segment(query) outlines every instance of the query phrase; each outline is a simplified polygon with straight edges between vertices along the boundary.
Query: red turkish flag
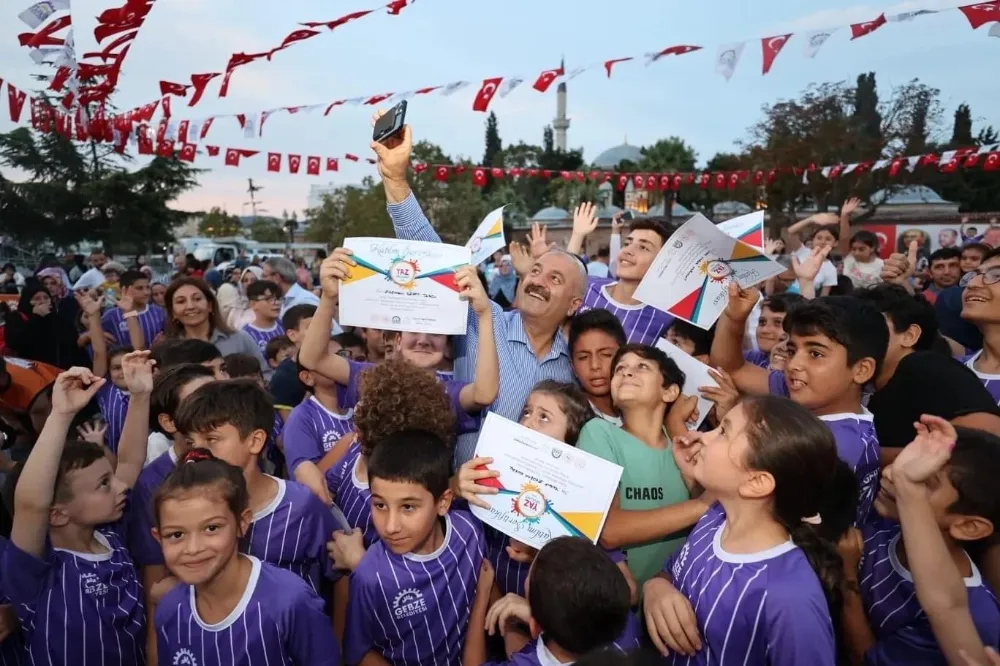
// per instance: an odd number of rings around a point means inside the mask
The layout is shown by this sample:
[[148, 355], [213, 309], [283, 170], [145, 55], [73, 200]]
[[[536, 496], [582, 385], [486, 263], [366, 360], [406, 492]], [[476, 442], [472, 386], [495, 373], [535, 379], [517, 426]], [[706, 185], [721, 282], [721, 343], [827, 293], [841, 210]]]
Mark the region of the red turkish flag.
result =
[[163, 118], [170, 118], [172, 114], [171, 106], [170, 97], [164, 96], [161, 101], [162, 114]]
[[781, 51], [791, 36], [791, 34], [764, 38], [761, 40], [763, 55], [763, 74], [766, 75], [770, 70], [776, 57]]
[[990, 153], [983, 165], [983, 171], [995, 171], [1000, 170], [1000, 152]]
[[216, 77], [221, 76], [221, 73], [215, 72], [213, 73], [192, 74], [191, 79], [194, 92], [188, 104], [189, 108], [195, 106], [201, 99], [205, 91], [207, 84]]
[[875, 20], [851, 25], [852, 40], [854, 40], [870, 34], [887, 23], [884, 13], [878, 16]]
[[420, 174], [427, 170], [428, 166], [426, 163], [421, 162], [413, 164], [413, 169], [416, 174]]
[[447, 181], [449, 176], [449, 168], [446, 166], [439, 166], [435, 168], [435, 174], [434, 178], [438, 181], [443, 182]]
[[293, 174], [297, 174], [299, 172], [301, 160], [301, 155], [289, 154], [288, 156], [289, 168], [289, 172]]
[[492, 177], [499, 179], [504, 177], [505, 173], [503, 168], [494, 167], [490, 170]]
[[310, 175], [316, 176], [320, 175], [320, 170], [321, 162], [320, 157], [316, 156], [309, 156], [307, 160], [307, 174]]
[[713, 184], [713, 189], [725, 189], [728, 181], [727, 174], [720, 172], [714, 175]]
[[951, 173], [956, 172], [960, 164], [960, 158], [956, 156], [947, 162], [940, 165], [940, 170], [945, 173]]
[[619, 174], [617, 182], [617, 187], [618, 191], [624, 191], [630, 178], [624, 174]]
[[678, 45], [674, 46], [668, 47], [654, 54], [649, 57], [649, 62], [652, 63], [666, 56], [675, 55], [682, 55], [702, 49], [704, 47], [689, 45]]
[[61, 38], [56, 38], [51, 35], [71, 25], [71, 16], [67, 14], [52, 21], [42, 27], [39, 31], [34, 33], [29, 32], [18, 34], [18, 40], [20, 45], [35, 48], [47, 46], [64, 46], [65, 40]]
[[300, 29], [289, 33], [278, 48], [281, 49], [285, 48], [291, 44], [311, 38], [320, 34], [318, 31], [306, 29]]
[[675, 191], [679, 191], [683, 181], [683, 176], [680, 174], [678, 174], [673, 177], [672, 182], [672, 189]]
[[432, 87], [427, 87], [419, 89], [413, 92], [416, 95], [429, 94], [441, 88], [443, 86], [430, 86]]
[[738, 172], [734, 172], [729, 175], [728, 182], [728, 189], [735, 189], [739, 182], [740, 178], [740, 174]]
[[890, 177], [895, 177], [899, 172], [905, 162], [905, 160], [897, 158], [893, 160], [891, 164], [889, 169], [889, 173]]
[[165, 140], [167, 141], [162, 141], [157, 144], [156, 154], [160, 157], [169, 158], [173, 156], [175, 151], [175, 144], [174, 140]]
[[646, 177], [644, 185], [646, 189], [651, 191], [657, 189], [658, 181], [656, 175], [650, 175]]
[[645, 183], [645, 178], [642, 174], [637, 174], [632, 177], [634, 187], [637, 189], [644, 189]]
[[214, 120], [214, 117], [209, 117], [203, 122], [200, 134], [200, 139], [205, 139], [209, 131]]
[[983, 25], [988, 23], [1000, 21], [1000, 0], [959, 7], [958, 9], [965, 15], [973, 29], [977, 29]]
[[273, 52], [262, 52], [254, 54], [238, 53], [232, 55], [227, 65], [222, 84], [219, 93], [219, 97], [226, 97], [228, 92], [228, 88], [233, 71], [238, 67], [251, 63], [258, 59], [265, 58], [269, 58]]
[[353, 154], [348, 153], [343, 157], [348, 160], [355, 162], [358, 162], [360, 158], [357, 156]]
[[624, 57], [622, 58], [611, 59], [604, 62], [604, 67], [607, 73], [608, 78], [611, 78], [612, 69], [614, 65], [621, 62], [625, 62], [633, 60], [633, 57]]
[[139, 154], [144, 155], [151, 155], [154, 153], [153, 142], [151, 138], [144, 132], [140, 132], [137, 141]]
[[701, 189], [707, 189], [711, 181], [711, 174], [707, 172], [703, 172], [699, 178], [699, 185]]
[[393, 0], [386, 5], [387, 13], [391, 15], [398, 15], [402, 9], [407, 6], [407, 0]]
[[191, 86], [167, 81], [160, 80], [159, 85], [162, 96], [172, 95], [182, 97], [186, 97], [187, 91]]
[[538, 91], [543, 93], [546, 92], [556, 78], [565, 74], [562, 65], [559, 68], [550, 70], [543, 71], [534, 83], [532, 87]]
[[15, 88], [12, 84], [8, 82], [7, 86], [10, 120], [15, 123], [19, 122], [26, 98], [26, 93]]
[[[109, 43], [103, 46], [102, 51], [84, 53], [83, 58], [88, 59], [100, 59], [104, 61], [112, 59], [116, 59], [120, 60], [128, 51], [131, 45], [127, 43], [135, 39], [138, 33], [137, 29], [121, 35]], [[126, 45], [121, 51], [116, 51], [116, 48]]]
[[236, 149], [228, 148], [225, 155], [225, 166], [239, 166], [240, 156], [240, 151]]
[[218, 157], [220, 150], [220, 146], [207, 145], [206, 148], [207, 154], [211, 157]]
[[187, 143], [189, 127], [189, 120], [182, 120], [178, 125], [177, 134], [177, 138], [178, 142], [183, 143]]
[[472, 107], [474, 111], [482, 112], [486, 112], [490, 103], [495, 95], [501, 82], [503, 81], [503, 77], [498, 77], [484, 79], [480, 88], [474, 100]]
[[473, 172], [473, 176], [472, 181], [475, 186], [479, 187], [483, 187], [487, 182], [485, 169], [480, 168], [476, 168]]
[[332, 30], [353, 20], [363, 17], [373, 12], [375, 10], [363, 10], [348, 14], [332, 21], [324, 22], [308, 22], [299, 24], [309, 28], [324, 27], [330, 30]]
[[331, 172], [335, 172], [339, 171], [339, 162], [338, 158], [327, 158], [326, 163], [326, 171]]
[[281, 153], [269, 152], [268, 155], [267, 170], [270, 172], [280, 172], [281, 164]]
[[380, 103], [392, 97], [394, 93], [390, 92], [390, 93], [381, 94], [372, 96], [367, 99], [364, 103], [364, 105], [375, 105]]
[[662, 174], [659, 178], [659, 189], [662, 191], [666, 191], [670, 189], [672, 181], [670, 175], [666, 174]]
[[194, 144], [184, 143], [181, 150], [179, 155], [179, 159], [186, 162], [194, 162], [196, 155], [196, 148]]

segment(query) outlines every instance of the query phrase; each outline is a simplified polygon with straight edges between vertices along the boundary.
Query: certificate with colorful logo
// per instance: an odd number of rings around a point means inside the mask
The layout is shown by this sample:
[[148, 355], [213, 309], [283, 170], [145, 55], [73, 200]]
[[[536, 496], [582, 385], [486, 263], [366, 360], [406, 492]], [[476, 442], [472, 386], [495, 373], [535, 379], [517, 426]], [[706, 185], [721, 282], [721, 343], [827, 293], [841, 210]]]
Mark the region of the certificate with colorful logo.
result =
[[595, 544], [603, 527], [623, 470], [620, 466], [551, 438], [490, 412], [483, 423], [475, 455], [493, 458], [490, 468], [500, 472], [500, 477], [484, 482], [498, 489], [497, 495], [479, 495], [481, 499], [490, 504], [490, 509], [472, 506], [472, 511], [480, 520], [505, 534], [535, 548], [540, 548], [552, 539], [562, 536], [584, 537]]
[[765, 255], [760, 249], [730, 236], [702, 215], [696, 214], [681, 226], [667, 241], [656, 257], [634, 293], [636, 299], [707, 330], [714, 324], [728, 303], [728, 285], [734, 280], [743, 288], [748, 288], [784, 271], [782, 266]]
[[350, 278], [341, 281], [339, 307], [340, 325], [368, 327], [386, 330], [457, 335], [466, 334], [469, 304], [460, 299], [455, 277], [455, 270], [470, 263], [470, 249], [446, 244], [381, 238], [347, 238], [343, 246], [350, 249], [357, 264], [350, 269]]
[[501, 206], [487, 214], [465, 246], [472, 252], [471, 263], [477, 266], [485, 261], [495, 252], [506, 246], [503, 228], [503, 211], [505, 206]]
[[763, 210], [729, 219], [718, 224], [717, 228], [729, 236], [759, 249], [764, 247], [764, 212]]

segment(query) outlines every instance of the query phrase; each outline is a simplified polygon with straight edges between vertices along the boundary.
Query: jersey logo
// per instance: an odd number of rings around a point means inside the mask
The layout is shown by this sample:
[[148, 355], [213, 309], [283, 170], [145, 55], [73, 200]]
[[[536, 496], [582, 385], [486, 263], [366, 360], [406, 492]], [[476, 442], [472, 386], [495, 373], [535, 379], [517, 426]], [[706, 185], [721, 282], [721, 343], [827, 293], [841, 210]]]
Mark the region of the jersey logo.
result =
[[427, 611], [427, 605], [423, 595], [418, 589], [414, 588], [402, 589], [394, 598], [393, 603], [393, 615], [398, 619], [409, 618]]
[[107, 594], [109, 590], [108, 586], [104, 583], [103, 583], [98, 575], [91, 573], [84, 573], [81, 578], [83, 585], [83, 589], [88, 595], [101, 597]]
[[172, 661], [173, 666], [198, 666], [198, 663], [192, 651], [186, 648], [182, 648], [174, 654]]
[[687, 560], [689, 552], [689, 545], [686, 541], [674, 562], [671, 571], [673, 577], [673, 581], [675, 585], [680, 577]]
[[330, 451], [331, 449], [340, 438], [341, 435], [336, 431], [327, 431], [323, 434], [322, 441], [324, 451]]

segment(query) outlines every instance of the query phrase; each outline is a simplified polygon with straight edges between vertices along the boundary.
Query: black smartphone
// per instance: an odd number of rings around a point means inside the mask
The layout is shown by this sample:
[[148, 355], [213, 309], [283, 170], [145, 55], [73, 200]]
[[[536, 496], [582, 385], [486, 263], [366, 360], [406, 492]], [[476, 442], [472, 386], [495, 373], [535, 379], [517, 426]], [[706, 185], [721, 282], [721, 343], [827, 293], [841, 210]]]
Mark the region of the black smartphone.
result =
[[625, 210], [621, 216], [621, 221], [632, 221], [634, 218], [634, 213], [630, 210]]
[[400, 133], [403, 129], [405, 122], [407, 103], [404, 99], [390, 109], [376, 121], [373, 132], [373, 141], [381, 142]]

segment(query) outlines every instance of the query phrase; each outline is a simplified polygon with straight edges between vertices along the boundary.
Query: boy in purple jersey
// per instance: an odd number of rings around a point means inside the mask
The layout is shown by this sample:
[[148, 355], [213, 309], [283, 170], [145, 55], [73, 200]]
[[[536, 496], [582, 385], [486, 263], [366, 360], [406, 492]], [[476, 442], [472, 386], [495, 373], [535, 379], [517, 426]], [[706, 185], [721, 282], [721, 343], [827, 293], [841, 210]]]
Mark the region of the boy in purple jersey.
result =
[[149, 417], [149, 394], [152, 388], [152, 364], [146, 351], [128, 354], [123, 361], [125, 378], [132, 396], [116, 467], [113, 471], [102, 446], [66, 439], [70, 423], [106, 381], [84, 368], [73, 368], [59, 375], [53, 386], [52, 412], [15, 482], [13, 525], [10, 542], [3, 556], [1, 580], [21, 619], [30, 663], [76, 664], [116, 663], [129, 666], [144, 665], [145, 622], [140, 581], [125, 545], [123, 516], [129, 489], [135, 484], [144, 463], [146, 442], [142, 434]]
[[[920, 535], [900, 528], [894, 481], [898, 468], [893, 464], [885, 469], [875, 508], [880, 517], [853, 533], [840, 544], [848, 580], [855, 584], [847, 587], [844, 622], [847, 647], [854, 663], [891, 666], [907, 664], [948, 664], [917, 595], [907, 553], [921, 547]], [[994, 490], [995, 481], [1000, 475], [1000, 438], [988, 432], [952, 426], [939, 417], [923, 417], [931, 424], [946, 431], [954, 444], [949, 460], [931, 471], [924, 483], [928, 501], [952, 561], [964, 580], [968, 609], [982, 644], [1000, 648], [1000, 604], [967, 553], [967, 547], [990, 537], [1000, 520], [1000, 498]]]
[[284, 335], [284, 330], [279, 321], [281, 309], [281, 291], [276, 283], [265, 280], [258, 280], [249, 285], [246, 290], [246, 296], [251, 310], [255, 317], [254, 321], [243, 326], [243, 330], [250, 335], [258, 345], [262, 354], [266, 351], [267, 343], [274, 338]]
[[756, 289], [742, 290], [734, 281], [729, 288], [729, 304], [717, 324], [717, 331], [712, 347], [711, 362], [729, 373], [740, 392], [755, 395], [769, 393], [790, 398], [823, 420], [834, 434], [841, 458], [855, 471], [860, 489], [856, 525], [863, 525], [878, 489], [880, 466], [880, 448], [871, 413], [861, 405], [864, 387], [875, 378], [886, 354], [889, 343], [889, 334], [885, 319], [873, 305], [857, 298], [835, 296], [818, 298], [795, 306], [786, 315], [782, 325], [790, 337], [788, 344], [790, 357], [784, 371], [769, 371], [746, 362], [740, 349], [746, 320], [759, 295]]
[[784, 319], [790, 307], [805, 300], [801, 295], [787, 292], [767, 295], [760, 304], [760, 312], [755, 332], [756, 349], [745, 351], [744, 356], [745, 360], [759, 367], [780, 370], [784, 367], [773, 367], [771, 363], [771, 354], [786, 336], [783, 326]]
[[[99, 319], [100, 303], [84, 294], [78, 294], [77, 302], [88, 318], [92, 348], [94, 353], [92, 366], [94, 375], [108, 378], [95, 396], [107, 429], [105, 436], [105, 444], [113, 453], [117, 451], [129, 402], [129, 397], [121, 368], [121, 359], [128, 353], [132, 351], [131, 347], [116, 347], [109, 350]], [[131, 323], [133, 336], [138, 333], [136, 323]]]
[[[542, 666], [571, 663], [588, 653], [613, 644], [621, 637], [626, 637], [620, 648], [625, 650], [639, 647], [637, 634], [626, 631], [631, 615], [628, 589], [622, 577], [600, 549], [583, 538], [561, 537], [548, 542], [539, 552], [532, 566], [525, 593], [527, 598], [511, 594], [497, 601], [485, 612], [478, 611], [472, 618], [473, 627], [485, 624], [490, 634], [502, 633], [508, 659], [502, 663], [520, 666]], [[468, 661], [477, 665], [487, 659], [484, 651]]]
[[169, 339], [156, 344], [151, 350], [153, 357], [156, 361], [157, 372], [163, 372], [177, 365], [193, 363], [202, 365], [211, 369], [216, 379], [221, 380], [230, 378], [225, 368], [225, 359], [220, 350], [213, 344], [202, 340], [190, 338], [182, 339]]
[[846, 464], [838, 460], [837, 446], [829, 429], [803, 407], [785, 399], [765, 396], [745, 400], [726, 414], [718, 428], [708, 433], [692, 433], [677, 443], [679, 455], [695, 480], [718, 500], [693, 529], [683, 547], [669, 558], [660, 574], [645, 583], [643, 608], [648, 631], [656, 647], [674, 664], [829, 666], [836, 664], [844, 574], [834, 544], [846, 532], [855, 513], [856, 480]]
[[[451, 450], [444, 440], [428, 432], [410, 430], [394, 434], [374, 447], [368, 468], [372, 493], [372, 517], [380, 538], [367, 552], [350, 578], [350, 596], [344, 640], [344, 662], [349, 666], [369, 664], [460, 666], [463, 662], [463, 651], [473, 603], [485, 603], [489, 591], [476, 588], [485, 548], [481, 525], [469, 512], [451, 509], [452, 495], [449, 485]], [[482, 625], [472, 628], [481, 635]]]
[[248, 666], [267, 663], [272, 666], [339, 666], [341, 656], [320, 599], [300, 577], [239, 551], [240, 539], [246, 534], [252, 519], [246, 482], [241, 470], [211, 456], [205, 449], [191, 450], [155, 493], [156, 528], [168, 568], [182, 582], [167, 593], [155, 611], [155, 630], [160, 664], [207, 666]]
[[[0, 578], [0, 666], [19, 666], [23, 663], [27, 663], [27, 655], [25, 651], [24, 639], [16, 612], [3, 590], [3, 582]], [[0, 560], [1, 560], [9, 542], [6, 538], [0, 536]]]
[[135, 319], [141, 331], [141, 344], [137, 348], [148, 349], [164, 330], [166, 322], [166, 311], [157, 305], [149, 303], [150, 295], [149, 279], [143, 272], [130, 270], [124, 272], [120, 278], [122, 293], [116, 307], [108, 309], [101, 318], [101, 324], [103, 331], [114, 337], [117, 345], [122, 347], [134, 346], [140, 341], [135, 340], [129, 326], [129, 319]]
[[617, 426], [622, 426], [622, 419], [611, 397], [611, 363], [618, 349], [627, 343], [621, 323], [607, 310], [597, 309], [574, 315], [570, 322], [568, 336], [568, 344], [573, 365], [573, 372], [587, 396], [591, 407], [597, 416]]
[[201, 387], [181, 403], [175, 424], [194, 446], [206, 448], [215, 456], [243, 470], [249, 492], [253, 518], [243, 539], [243, 549], [248, 554], [297, 574], [318, 591], [322, 576], [331, 573], [325, 545], [337, 527], [333, 515], [305, 486], [264, 474], [259, 459], [273, 427], [273, 406], [267, 392], [250, 379], [208, 383]]

